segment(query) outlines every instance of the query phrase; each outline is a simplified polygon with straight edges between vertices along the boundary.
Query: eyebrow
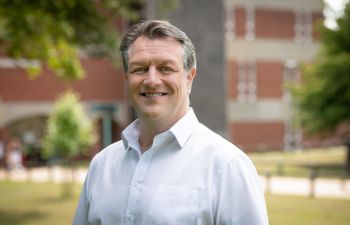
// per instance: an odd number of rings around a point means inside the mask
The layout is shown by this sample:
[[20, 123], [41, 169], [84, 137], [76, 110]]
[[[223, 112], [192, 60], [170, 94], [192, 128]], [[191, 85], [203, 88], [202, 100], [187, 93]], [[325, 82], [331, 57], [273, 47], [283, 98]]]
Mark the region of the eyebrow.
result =
[[160, 62], [160, 65], [167, 65], [168, 64], [172, 65], [176, 65], [178, 64], [174, 61], [170, 60], [164, 60]]
[[[141, 66], [148, 65], [150, 61], [148, 60], [141, 60], [139, 61], [130, 62], [129, 64], [129, 67], [136, 66]], [[178, 66], [176, 62], [171, 60], [164, 60], [160, 59], [162, 60], [156, 60], [156, 63], [159, 65], [169, 65]]]
[[137, 62], [132, 62], [134, 63], [130, 63], [129, 66], [129, 67], [136, 66], [141, 66], [145, 65], [145, 63]]

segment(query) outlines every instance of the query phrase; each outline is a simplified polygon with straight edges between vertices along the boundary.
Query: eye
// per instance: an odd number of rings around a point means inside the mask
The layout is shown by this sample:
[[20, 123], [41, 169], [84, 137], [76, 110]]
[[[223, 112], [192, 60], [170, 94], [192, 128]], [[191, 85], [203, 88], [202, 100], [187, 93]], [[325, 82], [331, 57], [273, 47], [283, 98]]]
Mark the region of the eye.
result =
[[160, 72], [165, 73], [169, 73], [174, 72], [174, 69], [172, 67], [168, 66], [161, 66], [159, 69]]
[[148, 70], [148, 68], [146, 67], [135, 67], [137, 68], [132, 68], [131, 71], [132, 74], [143, 74], [147, 72]]

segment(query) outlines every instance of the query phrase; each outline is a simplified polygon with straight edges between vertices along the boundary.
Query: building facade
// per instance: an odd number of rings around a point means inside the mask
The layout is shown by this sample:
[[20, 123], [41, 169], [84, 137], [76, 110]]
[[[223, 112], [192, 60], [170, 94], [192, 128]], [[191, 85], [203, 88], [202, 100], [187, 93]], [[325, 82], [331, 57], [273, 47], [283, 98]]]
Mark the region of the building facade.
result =
[[[302, 78], [299, 67], [300, 63], [312, 61], [319, 48], [314, 24], [322, 20], [323, 0], [291, 0], [287, 1], [271, 0], [226, 0], [220, 1], [202, 0], [200, 5], [197, 0], [179, 0], [178, 7], [167, 16], [170, 21], [185, 31], [193, 41], [197, 49], [198, 61], [198, 74], [194, 83], [191, 103], [201, 121], [212, 129], [221, 134], [246, 151], [284, 150], [301, 148], [311, 143], [306, 140], [301, 130], [296, 128], [291, 103], [291, 96], [284, 84], [290, 81], [300, 82]], [[134, 117], [126, 95], [122, 71], [105, 59], [97, 59], [81, 58], [86, 72], [86, 79], [68, 84], [60, 80], [46, 68], [36, 80], [30, 80], [19, 63], [3, 56], [0, 59], [0, 148], [6, 149], [6, 143], [13, 137], [19, 138], [24, 145], [40, 149], [42, 138], [45, 132], [45, 122], [53, 107], [53, 102], [64, 89], [73, 88], [79, 92], [83, 103], [89, 114], [96, 122], [99, 141], [93, 148], [91, 156], [113, 141], [120, 139], [120, 132]], [[142, 17], [147, 17], [148, 8]]]
[[120, 138], [120, 130], [129, 122], [129, 106], [126, 99], [123, 76], [121, 70], [113, 66], [111, 62], [105, 59], [94, 59], [82, 58], [82, 64], [86, 72], [86, 78], [82, 80], [71, 82], [66, 82], [59, 79], [50, 71], [46, 69], [34, 80], [29, 79], [23, 68], [20, 67], [16, 61], [5, 57], [0, 58], [0, 142], [5, 152], [7, 143], [14, 138], [19, 139], [25, 148], [30, 148], [30, 151], [40, 151], [43, 137], [46, 129], [46, 121], [54, 106], [54, 102], [65, 90], [72, 89], [76, 90], [79, 94], [82, 102], [88, 114], [96, 123], [96, 131], [99, 140], [93, 148], [91, 154], [93, 155], [103, 147]]
[[317, 33], [315, 28], [322, 20], [323, 2], [319, 0], [310, 0], [306, 1], [300, 0], [283, 1], [275, 0], [225, 0], [225, 21], [227, 76], [227, 115], [229, 127], [228, 131], [231, 141], [240, 146], [247, 151], [257, 151], [299, 149], [312, 142], [305, 140], [303, 133], [295, 124], [290, 93], [286, 87], [287, 82], [300, 82], [302, 78], [300, 68], [301, 63], [312, 61], [319, 49]]

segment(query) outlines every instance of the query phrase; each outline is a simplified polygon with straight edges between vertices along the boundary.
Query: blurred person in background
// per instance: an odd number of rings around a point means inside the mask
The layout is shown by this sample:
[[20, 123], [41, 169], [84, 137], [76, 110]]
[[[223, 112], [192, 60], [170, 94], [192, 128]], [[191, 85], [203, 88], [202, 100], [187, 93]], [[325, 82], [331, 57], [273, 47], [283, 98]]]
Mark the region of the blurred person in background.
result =
[[166, 21], [151, 20], [139, 23], [131, 27], [123, 38], [120, 46], [129, 98], [138, 116], [122, 133], [122, 140], [107, 147], [95, 156], [90, 165], [72, 225], [105, 225], [128, 224], [151, 225], [161, 224], [200, 225], [267, 225], [268, 221], [264, 197], [258, 175], [252, 163], [241, 150], [212, 131], [198, 121], [194, 111], [190, 106], [189, 96], [196, 71], [196, 59], [194, 46], [186, 34]]
[[5, 153], [3, 143], [4, 142], [0, 141], [0, 167], [3, 167], [5, 163], [4, 161], [5, 155]]
[[6, 166], [8, 170], [15, 170], [22, 169], [23, 167], [23, 158], [22, 147], [21, 142], [17, 139], [14, 138], [10, 140], [7, 146], [6, 155]]

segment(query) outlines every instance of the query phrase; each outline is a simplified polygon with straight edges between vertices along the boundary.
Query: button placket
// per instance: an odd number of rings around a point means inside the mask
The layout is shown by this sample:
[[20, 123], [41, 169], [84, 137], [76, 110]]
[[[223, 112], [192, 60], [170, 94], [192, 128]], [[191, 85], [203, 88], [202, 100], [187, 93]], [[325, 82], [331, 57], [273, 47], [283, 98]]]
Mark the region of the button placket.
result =
[[154, 152], [155, 151], [151, 149], [147, 151], [140, 157], [140, 158], [135, 169], [133, 177], [130, 185], [129, 196], [126, 211], [126, 224], [129, 225], [134, 224], [135, 214], [137, 211], [138, 201], [140, 200], [141, 188], [142, 181], [144, 180], [146, 174], [152, 158]]

